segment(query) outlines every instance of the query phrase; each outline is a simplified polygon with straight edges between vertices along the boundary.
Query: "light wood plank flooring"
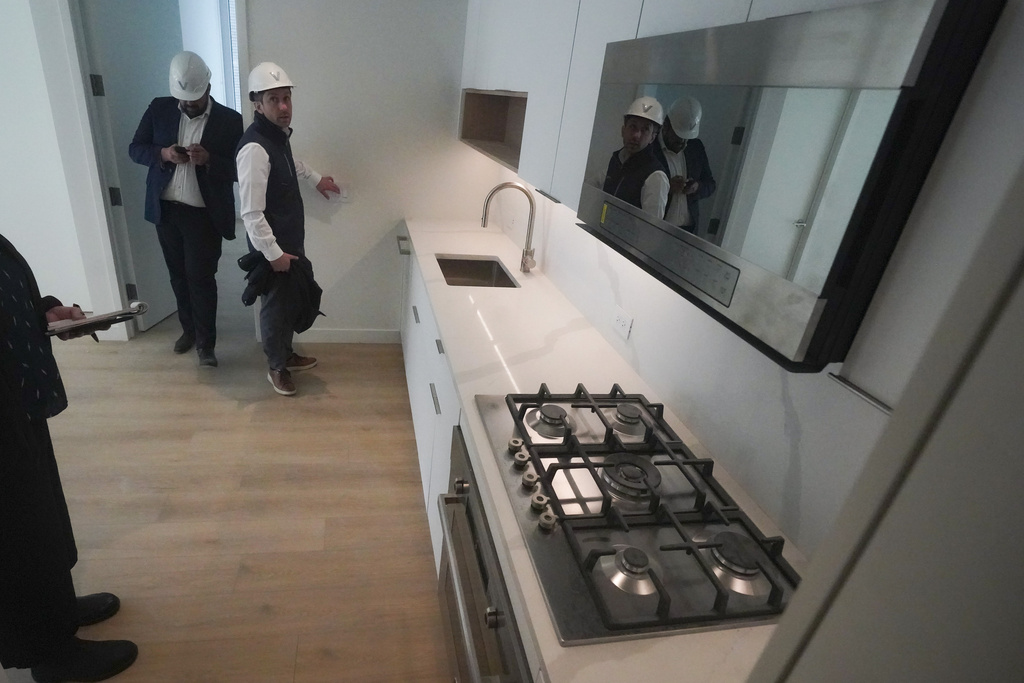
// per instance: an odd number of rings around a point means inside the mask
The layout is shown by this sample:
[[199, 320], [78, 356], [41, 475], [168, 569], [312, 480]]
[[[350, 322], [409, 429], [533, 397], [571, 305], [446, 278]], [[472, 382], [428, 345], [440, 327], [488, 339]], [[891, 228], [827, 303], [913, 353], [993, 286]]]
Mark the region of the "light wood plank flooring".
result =
[[[241, 274], [234, 262], [243, 239], [230, 244], [221, 263], [219, 369], [198, 368], [195, 353], [175, 356], [170, 349], [180, 330], [174, 317], [126, 343], [79, 340], [54, 343], [71, 406], [50, 423], [81, 556], [73, 575], [80, 594], [109, 589], [122, 597], [122, 612], [107, 622], [79, 630], [86, 639], [129, 638], [140, 644], [137, 664], [113, 680], [119, 683], [446, 681], [448, 676], [435, 589], [436, 579], [420, 483], [400, 345], [299, 345], [301, 351], [319, 357], [319, 367], [297, 375], [298, 396], [277, 396], [267, 380], [263, 352], [254, 340], [252, 311], [240, 304]], [[7, 670], [11, 683], [31, 681], [27, 671]]]

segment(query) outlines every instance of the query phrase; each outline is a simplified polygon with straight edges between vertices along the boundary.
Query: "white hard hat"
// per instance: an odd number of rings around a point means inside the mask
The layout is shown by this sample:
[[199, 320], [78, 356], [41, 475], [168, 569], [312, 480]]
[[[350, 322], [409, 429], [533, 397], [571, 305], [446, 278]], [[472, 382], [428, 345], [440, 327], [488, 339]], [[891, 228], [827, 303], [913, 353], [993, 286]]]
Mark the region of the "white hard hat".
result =
[[692, 139], [697, 137], [699, 133], [699, 126], [702, 115], [702, 109], [700, 103], [692, 97], [684, 96], [675, 101], [669, 109], [668, 117], [672, 130], [681, 139]]
[[662, 124], [664, 117], [663, 109], [659, 102], [653, 97], [646, 96], [636, 99], [625, 112], [625, 116], [638, 116], [652, 121], [659, 126]]
[[252, 69], [248, 78], [248, 90], [251, 99], [252, 93], [257, 93], [281, 87], [294, 87], [292, 82], [288, 76], [282, 68], [276, 64], [271, 62], [262, 62]]
[[176, 99], [186, 101], [194, 101], [203, 97], [210, 83], [211, 71], [199, 55], [189, 51], [183, 51], [174, 56], [170, 64], [169, 79], [170, 94]]

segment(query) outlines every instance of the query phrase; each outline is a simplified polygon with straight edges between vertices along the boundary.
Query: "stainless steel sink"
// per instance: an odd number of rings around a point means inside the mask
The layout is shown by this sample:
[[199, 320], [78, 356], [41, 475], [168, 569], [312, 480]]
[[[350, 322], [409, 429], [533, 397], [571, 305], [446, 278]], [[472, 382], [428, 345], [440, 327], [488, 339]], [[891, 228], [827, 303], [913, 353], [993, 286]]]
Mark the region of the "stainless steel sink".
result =
[[497, 258], [488, 256], [436, 254], [436, 259], [448, 286], [493, 287], [519, 287], [517, 283]]

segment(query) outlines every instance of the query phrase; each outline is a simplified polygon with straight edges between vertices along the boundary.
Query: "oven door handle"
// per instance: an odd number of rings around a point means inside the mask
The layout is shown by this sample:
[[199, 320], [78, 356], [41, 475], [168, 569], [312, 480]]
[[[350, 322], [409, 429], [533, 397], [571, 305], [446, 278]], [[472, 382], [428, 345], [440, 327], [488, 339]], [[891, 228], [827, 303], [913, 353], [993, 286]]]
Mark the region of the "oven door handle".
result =
[[472, 637], [472, 630], [470, 618], [467, 608], [467, 599], [460, 574], [459, 564], [453, 537], [453, 529], [447, 513], [448, 505], [464, 505], [460, 496], [447, 494], [439, 494], [438, 503], [443, 531], [443, 539], [449, 562], [449, 570], [452, 576], [452, 583], [456, 598], [456, 603], [468, 667], [475, 681], [479, 681], [479, 673], [480, 669]]

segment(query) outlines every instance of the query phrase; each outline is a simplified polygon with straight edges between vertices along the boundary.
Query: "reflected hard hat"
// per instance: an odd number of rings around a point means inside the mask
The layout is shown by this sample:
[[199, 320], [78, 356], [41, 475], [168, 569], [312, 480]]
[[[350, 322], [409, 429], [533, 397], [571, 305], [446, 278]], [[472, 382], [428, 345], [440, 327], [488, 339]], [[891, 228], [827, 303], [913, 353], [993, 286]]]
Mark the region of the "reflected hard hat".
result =
[[650, 120], [659, 126], [661, 125], [664, 119], [663, 109], [659, 102], [653, 97], [646, 96], [636, 99], [625, 112], [625, 116], [636, 116]]
[[248, 91], [251, 99], [253, 94], [281, 87], [294, 87], [292, 82], [288, 76], [282, 68], [276, 64], [271, 62], [262, 62], [252, 69], [248, 78]]
[[210, 83], [211, 73], [209, 68], [200, 56], [190, 51], [183, 51], [174, 56], [170, 64], [169, 79], [170, 94], [176, 99], [186, 101], [196, 101], [203, 97]]
[[697, 137], [699, 133], [699, 126], [702, 115], [702, 109], [700, 103], [692, 97], [684, 96], [675, 101], [671, 106], [668, 114], [669, 122], [673, 131], [681, 139], [692, 139]]

